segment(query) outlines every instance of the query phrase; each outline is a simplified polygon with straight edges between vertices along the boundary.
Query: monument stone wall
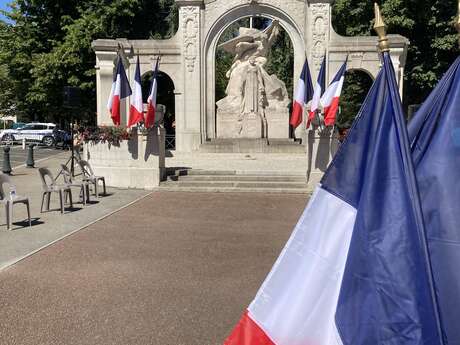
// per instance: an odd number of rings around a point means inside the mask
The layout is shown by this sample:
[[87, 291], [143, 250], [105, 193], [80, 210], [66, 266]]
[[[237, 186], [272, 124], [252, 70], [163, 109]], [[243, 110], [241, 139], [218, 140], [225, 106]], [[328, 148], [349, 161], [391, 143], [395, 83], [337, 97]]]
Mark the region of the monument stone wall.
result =
[[[343, 37], [334, 32], [331, 21], [331, 6], [334, 0], [176, 0], [179, 10], [179, 27], [175, 36], [167, 40], [135, 40], [119, 39], [94, 41], [92, 46], [96, 54], [97, 104], [98, 125], [112, 125], [106, 106], [111, 87], [115, 59], [120, 46], [129, 80], [133, 83], [136, 55], [140, 56], [142, 74], [152, 70], [155, 59], [161, 55], [160, 70], [172, 79], [175, 89], [176, 152], [201, 152], [207, 144], [220, 138], [234, 138], [235, 123], [242, 122], [243, 137], [248, 138], [285, 138], [287, 134], [289, 117], [286, 105], [264, 108], [265, 118], [254, 116], [257, 112], [246, 111], [247, 116], [240, 118], [238, 113], [233, 114], [224, 107], [220, 109], [228, 115], [219, 117], [217, 100], [215, 96], [216, 76], [216, 52], [220, 36], [231, 24], [242, 18], [262, 16], [271, 19], [287, 32], [292, 42], [294, 53], [293, 79], [297, 81], [306, 57], [310, 65], [313, 81], [317, 79], [322, 59], [326, 54], [326, 83], [330, 82], [348, 55], [348, 69], [358, 69], [375, 78], [381, 65], [377, 47], [377, 37]], [[337, 142], [334, 136], [326, 137], [316, 130], [306, 130], [305, 120], [296, 130], [295, 137], [302, 138], [308, 162], [306, 168], [308, 180], [316, 182], [320, 178], [335, 151]], [[409, 40], [399, 35], [389, 35], [392, 59], [402, 95], [404, 70]], [[129, 106], [127, 101], [123, 108], [122, 125], [126, 123]], [[287, 95], [287, 99], [293, 99], [295, 95]], [[259, 106], [253, 103], [252, 108]]]
[[[300, 74], [305, 58], [309, 60], [314, 81], [317, 76], [323, 55], [328, 54], [327, 79], [331, 80], [348, 54], [349, 56], [348, 69], [360, 69], [375, 77], [380, 65], [376, 47], [377, 37], [342, 37], [335, 33], [331, 24], [331, 5], [334, 0], [176, 0], [179, 10], [179, 27], [175, 36], [167, 40], [134, 40], [118, 39], [93, 41], [93, 48], [96, 52], [97, 106], [98, 124], [110, 125], [111, 121], [106, 106], [111, 87], [114, 62], [118, 48], [122, 47], [128, 77], [133, 81], [136, 55], [140, 54], [142, 74], [152, 69], [154, 59], [161, 54], [161, 71], [169, 75], [174, 82], [176, 133], [176, 150], [184, 152], [189, 152], [199, 150], [200, 145], [208, 140], [215, 138], [222, 129], [218, 128], [217, 121], [215, 91], [215, 60], [217, 45], [220, 36], [230, 24], [241, 18], [252, 16], [261, 16], [277, 20], [292, 40], [294, 51], [294, 63], [293, 78], [296, 80]], [[408, 40], [398, 35], [390, 36], [391, 52], [401, 91]], [[301, 125], [296, 132], [296, 137], [306, 139], [305, 126]], [[129, 105], [125, 102], [122, 124], [126, 124], [126, 117]], [[272, 121], [288, 121], [280, 115]], [[269, 136], [281, 134], [268, 133]]]

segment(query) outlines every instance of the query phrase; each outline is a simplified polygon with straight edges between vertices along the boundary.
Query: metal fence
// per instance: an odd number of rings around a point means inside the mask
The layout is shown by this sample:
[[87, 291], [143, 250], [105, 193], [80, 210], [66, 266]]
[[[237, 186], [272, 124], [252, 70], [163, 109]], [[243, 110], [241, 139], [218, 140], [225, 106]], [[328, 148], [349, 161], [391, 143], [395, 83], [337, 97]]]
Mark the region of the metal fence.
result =
[[165, 148], [168, 150], [175, 150], [176, 146], [176, 137], [173, 133], [173, 135], [167, 134], [165, 137]]

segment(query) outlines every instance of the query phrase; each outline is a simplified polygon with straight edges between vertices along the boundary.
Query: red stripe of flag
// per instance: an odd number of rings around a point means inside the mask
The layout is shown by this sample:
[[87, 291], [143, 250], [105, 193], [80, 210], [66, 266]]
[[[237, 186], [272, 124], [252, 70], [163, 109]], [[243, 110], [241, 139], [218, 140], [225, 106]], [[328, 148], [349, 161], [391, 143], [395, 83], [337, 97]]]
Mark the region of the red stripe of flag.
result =
[[334, 97], [334, 98], [330, 106], [331, 107], [328, 107], [324, 108], [325, 116], [324, 120], [326, 126], [333, 126], [335, 123], [336, 119], [336, 115], [338, 111], [339, 105], [339, 97]]
[[121, 122], [120, 104], [120, 102], [121, 104], [119, 95], [114, 95], [112, 98], [111, 118], [112, 118], [113, 123], [117, 126], [119, 126]]
[[335, 124], [336, 116], [338, 111], [340, 98], [344, 82], [344, 78], [346, 71], [347, 62], [348, 58], [347, 58], [342, 66], [337, 73], [326, 91], [321, 99], [321, 103], [324, 109], [324, 121], [326, 126], [332, 126]]
[[303, 106], [301, 105], [296, 101], [295, 100], [293, 107], [293, 109], [290, 121], [290, 125], [291, 125], [295, 128], [296, 128], [302, 123], [303, 113]]
[[264, 332], [250, 317], [247, 311], [242, 317], [230, 336], [226, 340], [223, 345], [276, 345]]
[[121, 58], [118, 56], [116, 71], [114, 74], [112, 87], [107, 106], [112, 118], [113, 123], [117, 126], [121, 124], [121, 108], [120, 104], [122, 99], [129, 97], [132, 93]]
[[303, 119], [303, 107], [312, 99], [313, 93], [313, 89], [310, 72], [308, 64], [308, 60], [306, 60], [303, 67], [301, 75], [298, 82], [297, 89], [296, 97], [294, 101], [292, 114], [290, 120], [290, 125], [296, 128], [302, 123]]

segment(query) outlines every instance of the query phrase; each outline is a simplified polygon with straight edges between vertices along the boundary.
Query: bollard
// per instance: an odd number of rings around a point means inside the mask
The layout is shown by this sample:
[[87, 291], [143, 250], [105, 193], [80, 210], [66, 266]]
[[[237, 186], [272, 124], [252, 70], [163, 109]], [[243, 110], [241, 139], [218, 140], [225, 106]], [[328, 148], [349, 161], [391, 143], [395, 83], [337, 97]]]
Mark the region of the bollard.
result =
[[6, 146], [5, 146], [3, 150], [4, 150], [3, 161], [3, 170], [2, 168], [3, 173], [7, 174], [11, 174], [12, 170], [10, 160], [10, 147]]
[[34, 158], [34, 144], [30, 144], [28, 147], [28, 152], [26, 164], [28, 168], [34, 168], [34, 163], [35, 165]]

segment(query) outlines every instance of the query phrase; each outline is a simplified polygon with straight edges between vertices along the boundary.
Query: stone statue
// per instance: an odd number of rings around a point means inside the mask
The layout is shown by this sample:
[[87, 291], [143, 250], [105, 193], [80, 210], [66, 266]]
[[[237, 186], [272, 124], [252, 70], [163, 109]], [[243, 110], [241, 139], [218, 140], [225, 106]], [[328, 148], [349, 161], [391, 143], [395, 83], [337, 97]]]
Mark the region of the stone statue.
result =
[[[225, 138], [265, 138], [269, 137], [276, 138], [289, 138], [289, 119], [288, 106], [290, 101], [286, 89], [285, 84], [274, 75], [269, 75], [265, 68], [268, 52], [279, 32], [279, 25], [277, 21], [273, 21], [271, 25], [263, 31], [250, 28], [240, 28], [238, 37], [220, 45], [226, 51], [235, 55], [232, 66], [227, 73], [229, 80], [226, 92], [227, 96], [221, 100], [217, 102], [217, 127], [218, 137]], [[285, 122], [284, 126], [274, 122]]]

